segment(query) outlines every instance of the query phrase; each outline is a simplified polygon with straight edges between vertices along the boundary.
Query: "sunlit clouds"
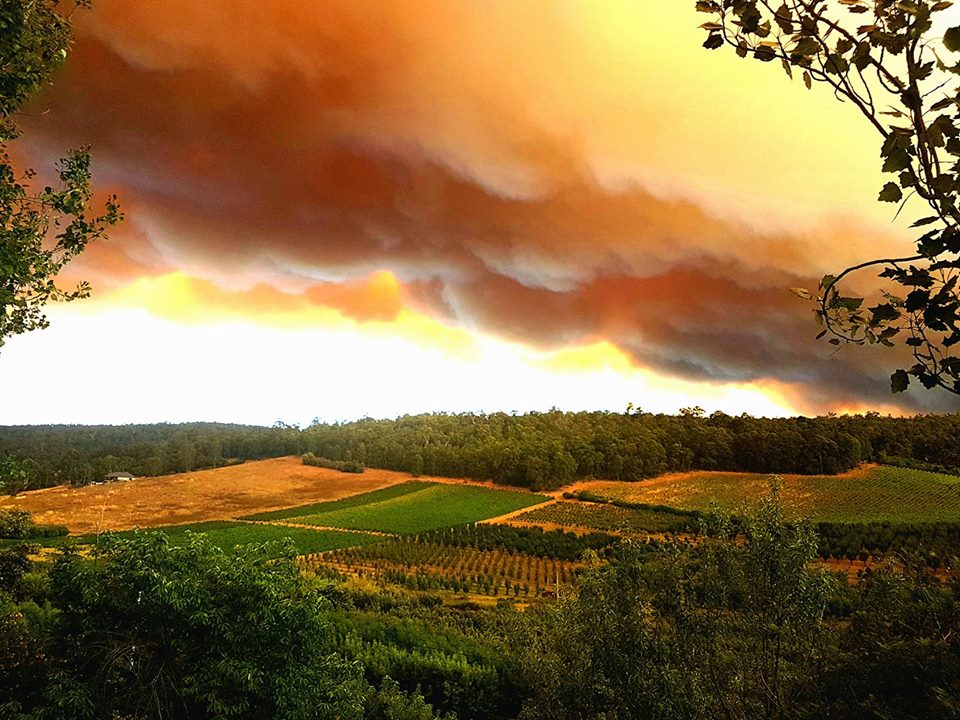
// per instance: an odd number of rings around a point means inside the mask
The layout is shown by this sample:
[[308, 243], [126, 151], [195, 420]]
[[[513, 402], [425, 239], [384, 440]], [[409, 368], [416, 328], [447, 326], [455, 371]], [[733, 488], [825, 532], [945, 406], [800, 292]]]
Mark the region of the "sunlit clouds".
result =
[[[346, 320], [304, 330], [295, 323], [262, 325], [241, 319], [212, 322], [174, 322], [142, 309], [113, 309], [95, 312], [56, 311], [52, 329], [12, 341], [2, 363], [13, 376], [43, 376], [51, 382], [36, 388], [20, 383], [5, 388], [0, 423], [113, 423], [215, 419], [264, 424], [277, 421], [306, 424], [316, 417], [332, 420], [438, 411], [515, 411], [560, 409], [625, 409], [629, 402], [648, 411], [676, 411], [679, 405], [767, 415], [787, 415], [791, 408], [763, 386], [731, 386], [670, 380], [635, 368], [609, 346], [599, 345], [555, 353], [532, 352], [523, 346], [449, 330], [419, 318], [401, 318], [397, 324], [359, 327]], [[63, 348], [84, 348], [88, 354], [65, 353]]]

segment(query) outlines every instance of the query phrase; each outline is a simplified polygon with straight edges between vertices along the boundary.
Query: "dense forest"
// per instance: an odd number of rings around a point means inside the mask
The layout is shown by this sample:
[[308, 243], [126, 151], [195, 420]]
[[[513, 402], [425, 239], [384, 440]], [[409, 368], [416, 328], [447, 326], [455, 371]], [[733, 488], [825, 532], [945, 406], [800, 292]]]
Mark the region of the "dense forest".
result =
[[675, 415], [603, 412], [503, 414], [425, 414], [389, 420], [364, 419], [348, 423], [315, 424], [303, 429], [279, 423], [271, 428], [207, 423], [107, 426], [21, 426], [0, 428], [0, 452], [13, 460], [7, 473], [8, 489], [36, 488], [65, 483], [86, 484], [110, 472], [125, 471], [138, 475], [159, 475], [270, 457], [306, 453], [336, 461], [419, 474], [475, 478], [539, 489], [554, 488], [584, 477], [635, 480], [667, 472], [699, 469], [775, 473], [830, 474], [845, 471], [865, 461], [882, 461], [956, 472], [960, 465], [960, 415], [926, 415], [903, 419], [875, 414], [773, 419], [715, 413], [707, 416], [694, 407]]

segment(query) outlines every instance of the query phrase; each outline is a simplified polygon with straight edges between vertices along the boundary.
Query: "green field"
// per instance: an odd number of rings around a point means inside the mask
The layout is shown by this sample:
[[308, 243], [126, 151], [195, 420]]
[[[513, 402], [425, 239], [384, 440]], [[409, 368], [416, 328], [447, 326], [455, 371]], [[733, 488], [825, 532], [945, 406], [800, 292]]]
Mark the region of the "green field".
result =
[[[361, 545], [379, 541], [379, 537], [358, 533], [329, 530], [315, 530], [274, 525], [267, 525], [244, 523], [225, 523], [225, 526], [203, 530], [210, 541], [225, 550], [230, 550], [239, 545], [277, 541], [290, 538], [300, 555]], [[173, 542], [180, 542], [185, 536], [185, 532], [181, 531], [170, 536]]]
[[[174, 544], [185, 542], [188, 533], [204, 533], [213, 544], [228, 551], [239, 545], [277, 541], [289, 538], [293, 542], [299, 554], [306, 554], [356, 546], [378, 541], [380, 537], [347, 531], [311, 529], [226, 521], [205, 522], [107, 533], [114, 536], [127, 537], [137, 532], [164, 532]], [[26, 544], [56, 547], [66, 544], [75, 545], [94, 545], [99, 539], [94, 535], [80, 536], [70, 536], [18, 541], [8, 540], [5, 544]]]
[[246, 520], [263, 520], [267, 521], [290, 520], [300, 517], [366, 505], [376, 502], [391, 500], [434, 486], [434, 482], [410, 481], [377, 490], [351, 496], [337, 500], [298, 506], [279, 510], [248, 515], [240, 518]]
[[[780, 495], [785, 505], [795, 514], [809, 517], [821, 522], [859, 522], [890, 521], [902, 523], [960, 521], [960, 477], [889, 466], [877, 466], [858, 475], [836, 476], [785, 476], [780, 483]], [[714, 500], [722, 509], [735, 510], [745, 503], [753, 502], [769, 494], [771, 476], [758, 474], [706, 472], [692, 472], [665, 483], [602, 483], [590, 492], [612, 500], [665, 505], [685, 509], [706, 511]]]
[[323, 505], [320, 511], [302, 515], [299, 508], [287, 512], [286, 518], [294, 519], [297, 523], [327, 527], [407, 534], [475, 522], [507, 513], [546, 501], [548, 497], [526, 492], [501, 490], [475, 486], [417, 482], [385, 489], [394, 492], [378, 491]]

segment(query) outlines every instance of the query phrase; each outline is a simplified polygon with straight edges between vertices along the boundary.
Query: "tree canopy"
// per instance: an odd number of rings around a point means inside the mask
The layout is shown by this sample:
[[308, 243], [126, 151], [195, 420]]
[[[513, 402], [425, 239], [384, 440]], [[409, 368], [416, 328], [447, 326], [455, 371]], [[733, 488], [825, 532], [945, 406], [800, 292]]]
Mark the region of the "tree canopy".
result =
[[[877, 200], [899, 205], [898, 214], [913, 197], [927, 207], [911, 226], [918, 229], [914, 253], [899, 258], [874, 258], [823, 277], [817, 292], [817, 316], [830, 343], [894, 345], [900, 337], [912, 351], [913, 366], [897, 369], [891, 377], [892, 392], [903, 392], [914, 377], [926, 388], [939, 387], [960, 395], [960, 358], [953, 347], [960, 343], [960, 305], [957, 288], [960, 265], [960, 209], [957, 205], [960, 173], [960, 26], [948, 27], [949, 0], [697, 0], [696, 9], [713, 17], [700, 26], [708, 33], [704, 48], [733, 47], [739, 56], [779, 64], [791, 79], [797, 73], [809, 89], [816, 83], [828, 86], [839, 100], [852, 103], [880, 137], [882, 172], [888, 175]], [[843, 295], [840, 283], [860, 269], [882, 267], [874, 305], [867, 298]], [[800, 297], [814, 298], [807, 289], [794, 289]]]
[[[308, 587], [290, 558], [293, 546], [286, 548], [285, 558], [273, 561], [277, 548], [253, 545], [228, 555], [200, 535], [191, 536], [185, 544], [175, 546], [161, 533], [106, 539], [89, 560], [65, 551], [49, 570], [52, 603], [58, 610], [42, 652], [41, 672], [20, 675], [0, 658], [0, 665], [9, 676], [0, 695], [0, 715], [5, 708], [17, 717], [98, 718], [279, 718], [311, 720], [360, 717], [364, 684], [357, 667], [344, 661], [336, 652], [325, 599]], [[16, 700], [17, 707], [2, 704]], [[7, 617], [15, 620], [22, 610]]]
[[[30, 185], [36, 173], [31, 169], [17, 171], [8, 147], [21, 133], [17, 120], [23, 107], [42, 87], [67, 56], [71, 37], [70, 13], [64, 13], [58, 0], [5, 0], [0, 6], [0, 64], [3, 70], [0, 80], [0, 348], [8, 337], [48, 326], [43, 307], [50, 301], [68, 301], [88, 296], [91, 288], [84, 281], [72, 289], [63, 289], [56, 284], [56, 275], [93, 240], [104, 237], [108, 227], [117, 223], [122, 217], [115, 196], [107, 197], [101, 209], [94, 209], [89, 148], [74, 149], [57, 164], [54, 183], [41, 187]], [[79, 0], [75, 7], [89, 7], [89, 0]]]

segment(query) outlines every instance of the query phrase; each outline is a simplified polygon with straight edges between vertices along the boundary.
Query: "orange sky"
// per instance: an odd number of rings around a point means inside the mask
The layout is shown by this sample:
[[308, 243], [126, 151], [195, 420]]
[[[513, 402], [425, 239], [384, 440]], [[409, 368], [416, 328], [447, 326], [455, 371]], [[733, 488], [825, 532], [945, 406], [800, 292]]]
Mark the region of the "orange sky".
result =
[[[891, 208], [874, 202], [880, 185], [879, 143], [853, 109], [789, 81], [779, 69], [704, 50], [693, 4], [603, 0], [588, 3], [419, 1], [336, 3], [156, 0], [150, 3], [100, 0], [79, 18], [76, 44], [66, 66], [40, 100], [16, 152], [42, 168], [73, 144], [92, 144], [98, 187], [118, 192], [128, 220], [73, 265], [69, 276], [93, 281], [95, 299], [56, 310], [52, 329], [9, 342], [0, 356], [0, 371], [50, 374], [63, 357], [102, 358], [105, 347], [122, 346], [131, 359], [122, 387], [104, 370], [77, 397], [15, 398], [0, 410], [0, 422], [158, 420], [196, 418], [273, 422], [432, 410], [639, 406], [668, 411], [694, 404], [730, 412], [786, 413], [868, 408], [895, 410], [887, 379], [897, 355], [817, 344], [809, 310], [786, 290], [853, 262], [909, 247], [909, 213], [893, 224]], [[904, 409], [956, 409], [942, 395], [916, 394], [897, 399]], [[352, 389], [339, 400], [292, 389], [320, 380]], [[202, 389], [221, 386], [226, 374], [249, 395], [247, 404]], [[133, 411], [124, 392], [149, 385]], [[268, 376], [279, 371], [290, 384], [273, 389]]]

